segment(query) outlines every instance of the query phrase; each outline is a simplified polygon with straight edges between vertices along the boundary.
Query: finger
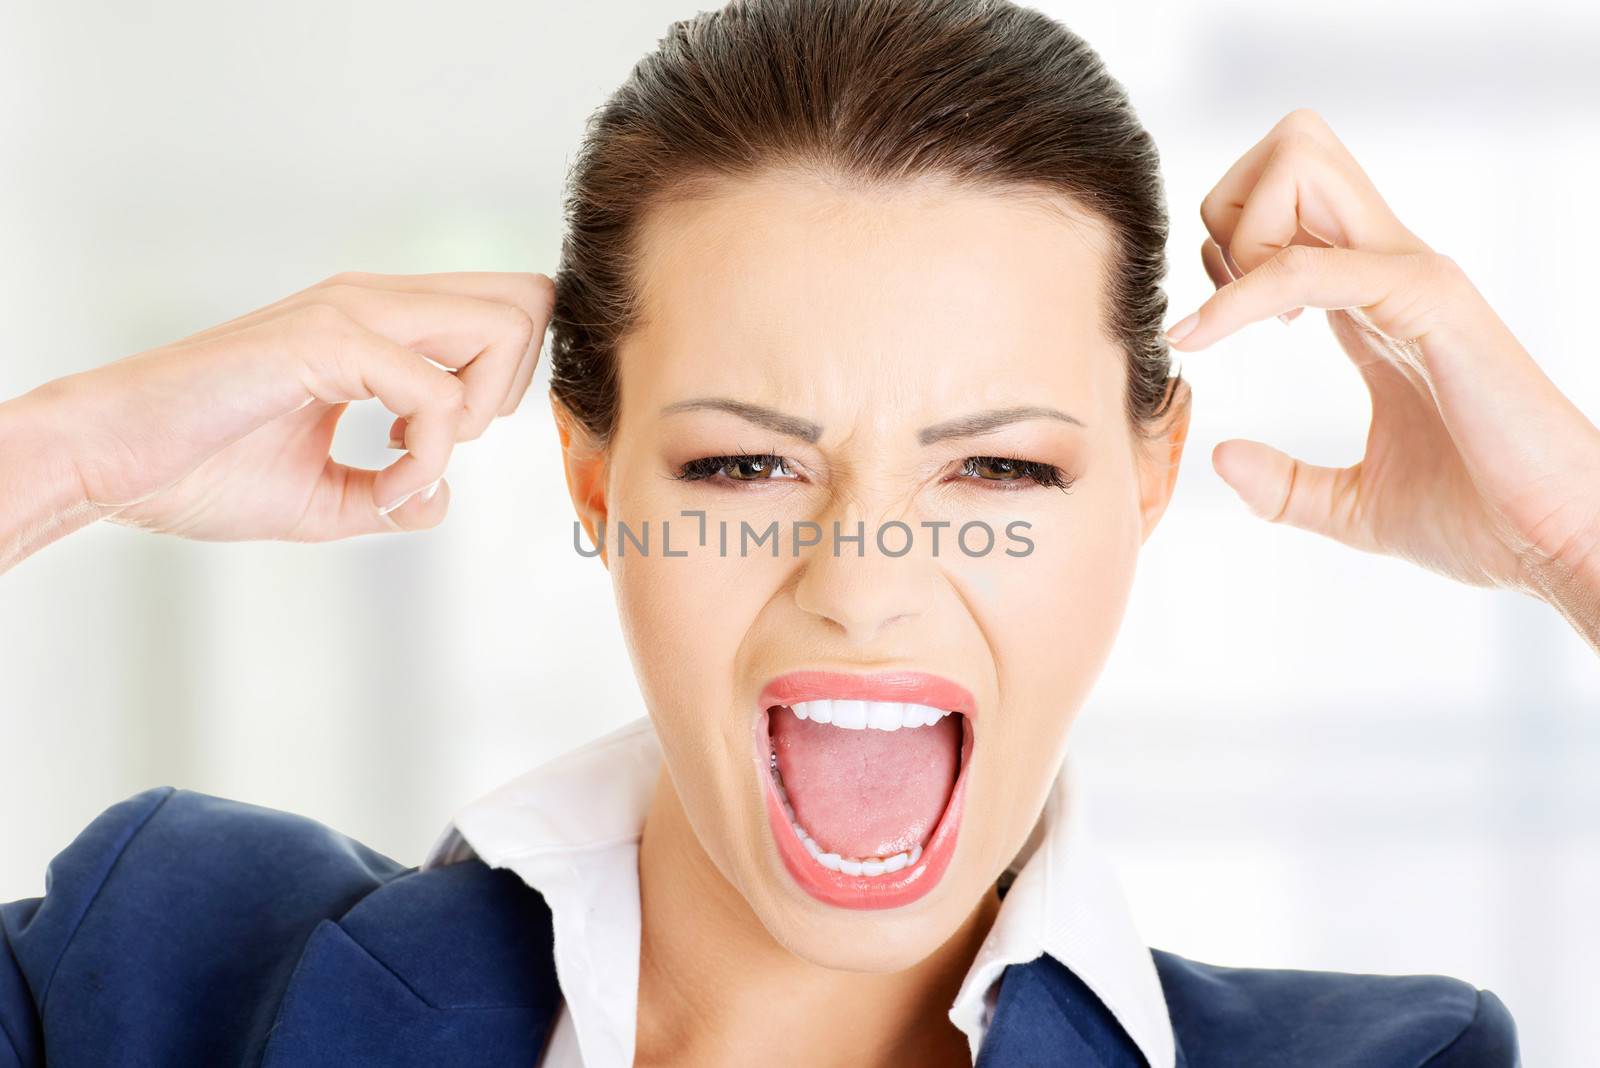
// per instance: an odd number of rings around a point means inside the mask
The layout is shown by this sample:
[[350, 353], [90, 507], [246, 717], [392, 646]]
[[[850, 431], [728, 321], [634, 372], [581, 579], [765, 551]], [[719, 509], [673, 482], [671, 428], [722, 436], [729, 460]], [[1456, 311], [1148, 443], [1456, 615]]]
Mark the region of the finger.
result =
[[[535, 324], [530, 344], [518, 354], [515, 365], [502, 375], [473, 371], [468, 379], [485, 378], [475, 391], [490, 396], [494, 402], [489, 417], [469, 420], [466, 429], [474, 437], [480, 435], [493, 413], [520, 402], [521, 393], [515, 393], [516, 383], [532, 381], [532, 367], [523, 368], [529, 358], [536, 362], [554, 305], [554, 282], [547, 276], [535, 273], [491, 272], [457, 272], [411, 275], [389, 275], [347, 271], [331, 277], [299, 293], [185, 339], [192, 341], [249, 327], [311, 303], [338, 302], [338, 294], [351, 288], [403, 294], [450, 296], [506, 305], [522, 312]], [[460, 338], [447, 347], [431, 347], [437, 339], [428, 339], [413, 325], [392, 339], [458, 369], [473, 361], [483, 347], [464, 349]], [[486, 406], [474, 396], [474, 415]], [[388, 329], [368, 321], [367, 326], [386, 334]], [[492, 397], [495, 386], [504, 388], [501, 397]], [[328, 290], [336, 291], [331, 299]]]
[[[1243, 275], [1242, 271], [1235, 272], [1235, 268], [1229, 265], [1227, 253], [1217, 245], [1215, 241], [1208, 236], [1202, 243], [1202, 262], [1215, 287], [1219, 288], [1230, 283]], [[1304, 308], [1298, 307], [1277, 317], [1286, 325], [1301, 314]]]
[[548, 276], [536, 273], [490, 272], [454, 272], [408, 275], [392, 275], [357, 272], [344, 272], [320, 283], [311, 290], [342, 284], [401, 292], [427, 292], [444, 293], [513, 305], [521, 310], [538, 325], [540, 334], [547, 327], [554, 302], [554, 283]]
[[[317, 298], [314, 303], [330, 304], [364, 327], [460, 373], [463, 383], [468, 386], [467, 417], [463, 435], [477, 436], [499, 408], [531, 340], [532, 324], [518, 306], [447, 293], [377, 289], [342, 283], [324, 285], [309, 292]], [[309, 304], [280, 304], [278, 315], [291, 315]], [[249, 317], [257, 324], [274, 318], [260, 314]]]
[[407, 452], [362, 485], [366, 498], [356, 502], [377, 512], [434, 481], [444, 473], [463, 413], [467, 389], [460, 379], [386, 337], [362, 326], [330, 304], [308, 305], [274, 324], [282, 333], [280, 350], [293, 362], [303, 384], [313, 397], [331, 404], [374, 397], [405, 421], [404, 443]]
[[496, 272], [453, 272], [407, 275], [378, 274], [367, 272], [341, 272], [270, 304], [212, 327], [185, 340], [197, 340], [209, 334], [223, 332], [273, 317], [272, 313], [319, 301], [319, 290], [335, 286], [350, 285], [401, 292], [429, 292], [450, 294], [510, 304], [519, 307], [535, 320], [547, 319], [554, 302], [554, 283], [547, 276], [535, 273]]
[[[536, 335], [520, 362], [503, 401], [496, 414], [500, 416], [507, 416], [514, 413], [525, 396], [535, 374], [542, 347], [542, 336]], [[396, 419], [390, 427], [389, 448], [403, 448], [404, 419]]]
[[324, 541], [375, 533], [416, 531], [436, 527], [446, 515], [450, 496], [448, 482], [442, 478], [423, 487], [406, 498], [396, 507], [383, 514], [369, 505], [375, 499], [373, 487], [378, 471], [346, 466], [330, 458], [314, 489], [303, 518], [287, 538], [298, 541]]
[[348, 272], [330, 279], [321, 285], [345, 283], [405, 292], [436, 291], [511, 304], [525, 312], [534, 323], [533, 337], [508, 382], [508, 387], [495, 412], [500, 415], [511, 415], [520, 403], [534, 375], [555, 302], [554, 280], [540, 273], [486, 272], [455, 272], [414, 275], [389, 275]]
[[1458, 271], [1448, 258], [1433, 253], [1385, 254], [1349, 249], [1294, 245], [1281, 250], [1263, 264], [1212, 294], [1194, 314], [1175, 325], [1169, 335], [1169, 342], [1187, 352], [1203, 348], [1251, 323], [1303, 306], [1330, 309], [1357, 309], [1388, 338], [1419, 342], [1438, 321], [1440, 309], [1455, 303]]
[[[1341, 165], [1315, 137], [1297, 137], [1280, 141], [1276, 151], [1269, 157], [1240, 208], [1226, 247], [1240, 273], [1248, 273], [1281, 249], [1295, 243], [1321, 247], [1340, 246], [1389, 253], [1425, 250], [1384, 206], [1374, 207], [1369, 201], [1378, 195], [1367, 182], [1351, 182]], [[1360, 233], [1360, 243], [1325, 239], [1321, 233]]]
[[360, 324], [455, 370], [467, 390], [463, 418], [458, 430], [458, 441], [472, 440], [481, 435], [501, 407], [519, 367], [535, 337], [535, 323], [519, 306], [448, 293], [380, 289], [350, 284], [328, 285], [315, 291], [318, 298], [339, 308]]
[[[1379, 229], [1361, 220], [1372, 208], [1362, 201], [1362, 192], [1351, 184], [1314, 135], [1292, 132], [1276, 139], [1254, 170], [1252, 184], [1227, 201], [1222, 220], [1217, 223], [1215, 237], [1231, 257], [1237, 273], [1246, 274], [1283, 247], [1297, 243], [1318, 246], [1371, 247], [1375, 242], [1392, 252], [1393, 235], [1385, 235], [1380, 241], [1371, 235]], [[1364, 244], [1357, 246], [1351, 234], [1367, 234]]]
[[442, 476], [428, 485], [404, 498], [387, 510], [379, 512], [378, 519], [394, 531], [402, 532], [432, 528], [440, 523], [447, 512], [450, 498], [450, 487], [446, 478]]
[[1212, 455], [1213, 467], [1253, 514], [1266, 521], [1298, 527], [1351, 545], [1360, 506], [1360, 464], [1345, 468], [1319, 467], [1291, 457], [1264, 443], [1234, 438], [1217, 444]]
[[[1235, 162], [1201, 202], [1201, 217], [1211, 235], [1246, 273], [1284, 244], [1301, 243], [1391, 251], [1420, 251], [1426, 247], [1402, 225], [1357, 162], [1320, 116], [1308, 109], [1298, 109], [1281, 119], [1265, 136]], [[1253, 195], [1265, 183], [1264, 223], [1252, 223], [1241, 236], [1238, 232]]]
[[523, 399], [535, 375], [541, 353], [543, 338], [542, 333], [535, 337], [528, 353], [524, 356], [498, 414], [503, 415], [510, 415], [514, 413]]

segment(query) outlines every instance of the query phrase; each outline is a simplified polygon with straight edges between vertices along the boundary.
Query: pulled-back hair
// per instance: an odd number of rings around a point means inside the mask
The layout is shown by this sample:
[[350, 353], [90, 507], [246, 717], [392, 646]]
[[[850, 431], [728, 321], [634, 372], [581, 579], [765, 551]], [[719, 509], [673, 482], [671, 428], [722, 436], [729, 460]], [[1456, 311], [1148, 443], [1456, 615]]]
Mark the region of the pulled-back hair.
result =
[[1107, 223], [1112, 242], [1103, 279], [1104, 334], [1127, 354], [1126, 414], [1141, 433], [1170, 407], [1177, 385], [1163, 331], [1168, 220], [1156, 148], [1121, 87], [1083, 39], [1045, 15], [1003, 0], [735, 0], [724, 7], [676, 23], [591, 119], [567, 186], [566, 221], [552, 322], [552, 392], [602, 446], [610, 440], [618, 410], [616, 348], [637, 320], [640, 292], [635, 271], [642, 220], [654, 206], [723, 179], [750, 176], [775, 166], [825, 172], [867, 187], [933, 175], [985, 190], [1059, 194]]

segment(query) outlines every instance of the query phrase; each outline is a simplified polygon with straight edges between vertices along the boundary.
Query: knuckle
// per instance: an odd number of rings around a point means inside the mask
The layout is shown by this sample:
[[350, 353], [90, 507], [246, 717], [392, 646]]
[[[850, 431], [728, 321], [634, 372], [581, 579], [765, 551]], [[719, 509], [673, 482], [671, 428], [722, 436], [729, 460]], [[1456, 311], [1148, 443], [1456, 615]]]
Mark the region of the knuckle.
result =
[[1320, 113], [1309, 107], [1297, 107], [1284, 116], [1280, 124], [1285, 134], [1298, 133], [1313, 135], [1329, 128], [1327, 123]]
[[523, 273], [518, 275], [518, 282], [528, 298], [528, 306], [532, 308], [547, 311], [554, 303], [555, 289], [553, 281], [547, 276], [539, 273]]
[[351, 321], [336, 305], [319, 300], [301, 306], [294, 314], [295, 321], [306, 330], [318, 334], [343, 334]]
[[510, 322], [509, 327], [511, 332], [521, 343], [520, 347], [525, 349], [532, 340], [536, 329], [536, 323], [530, 314], [521, 308], [508, 306], [508, 310]]
[[1323, 148], [1323, 139], [1318, 132], [1304, 123], [1296, 123], [1286, 128], [1273, 152], [1273, 157], [1291, 160], [1303, 160], [1321, 152]]
[[441, 379], [438, 389], [438, 394], [441, 404], [453, 410], [462, 408], [466, 400], [466, 388], [463, 382], [455, 375], [445, 372], [441, 372]]
[[340, 388], [350, 388], [350, 383], [360, 382], [360, 346], [355, 343], [354, 323], [338, 307], [319, 301], [313, 301], [298, 307], [283, 319], [269, 324], [274, 330], [282, 330], [282, 355], [325, 385], [340, 384]]
[[347, 287], [365, 284], [369, 276], [363, 272], [343, 271], [330, 276], [315, 285], [312, 289], [325, 289], [331, 287]]
[[1445, 254], [1435, 252], [1425, 253], [1425, 269], [1432, 277], [1440, 281], [1452, 283], [1458, 282], [1466, 278], [1465, 272], [1456, 260]]
[[1272, 256], [1272, 260], [1276, 265], [1277, 269], [1288, 274], [1295, 275], [1309, 272], [1316, 266], [1319, 260], [1318, 250], [1306, 245], [1292, 244], [1281, 249]]
[[338, 281], [325, 284], [319, 291], [318, 295], [320, 300], [325, 303], [335, 303], [347, 301], [352, 298], [359, 288], [349, 281]]
[[1438, 294], [1441, 301], [1447, 303], [1463, 296], [1472, 286], [1465, 272], [1453, 258], [1436, 252], [1417, 253], [1416, 277], [1420, 291]]

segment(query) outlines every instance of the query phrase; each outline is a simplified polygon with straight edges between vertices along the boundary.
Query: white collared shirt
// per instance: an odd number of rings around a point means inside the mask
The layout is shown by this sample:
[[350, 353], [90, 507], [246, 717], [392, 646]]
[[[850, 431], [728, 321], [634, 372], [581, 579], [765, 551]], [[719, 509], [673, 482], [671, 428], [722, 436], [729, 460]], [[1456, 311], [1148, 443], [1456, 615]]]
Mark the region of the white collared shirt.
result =
[[[490, 867], [511, 869], [542, 895], [552, 914], [555, 966], [564, 1001], [540, 1068], [630, 1068], [634, 1054], [641, 923], [637, 867], [639, 839], [662, 759], [659, 742], [648, 718], [641, 718], [507, 783], [460, 811], [430, 851], [423, 867], [431, 868], [477, 856]], [[990, 1021], [1004, 968], [1049, 954], [1079, 977], [1109, 1009], [1154, 1068], [1173, 1068], [1176, 1050], [1167, 1007], [1151, 955], [1134, 926], [1117, 878], [1086, 828], [1068, 757], [1034, 829], [1011, 867], [1016, 877], [949, 1010], [949, 1018], [967, 1036], [974, 1060]]]

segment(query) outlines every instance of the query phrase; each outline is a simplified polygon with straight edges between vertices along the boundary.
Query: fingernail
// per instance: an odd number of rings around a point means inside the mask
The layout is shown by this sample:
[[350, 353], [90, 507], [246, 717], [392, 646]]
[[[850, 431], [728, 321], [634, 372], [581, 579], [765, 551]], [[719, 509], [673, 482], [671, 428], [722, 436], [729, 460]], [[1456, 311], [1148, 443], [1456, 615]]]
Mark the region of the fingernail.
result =
[[379, 509], [378, 514], [381, 516], [387, 515], [408, 501], [412, 496], [416, 495], [417, 491], [413, 491], [386, 506]]
[[421, 495], [421, 499], [425, 501], [430, 500], [437, 492], [441, 479], [436, 479], [425, 488]]
[[1194, 313], [1180, 321], [1166, 331], [1166, 336], [1169, 341], [1175, 343], [1180, 341], [1194, 330], [1199, 321], [1198, 313]]
[[405, 445], [402, 436], [393, 436], [388, 440], [387, 447], [395, 449], [404, 449]]

